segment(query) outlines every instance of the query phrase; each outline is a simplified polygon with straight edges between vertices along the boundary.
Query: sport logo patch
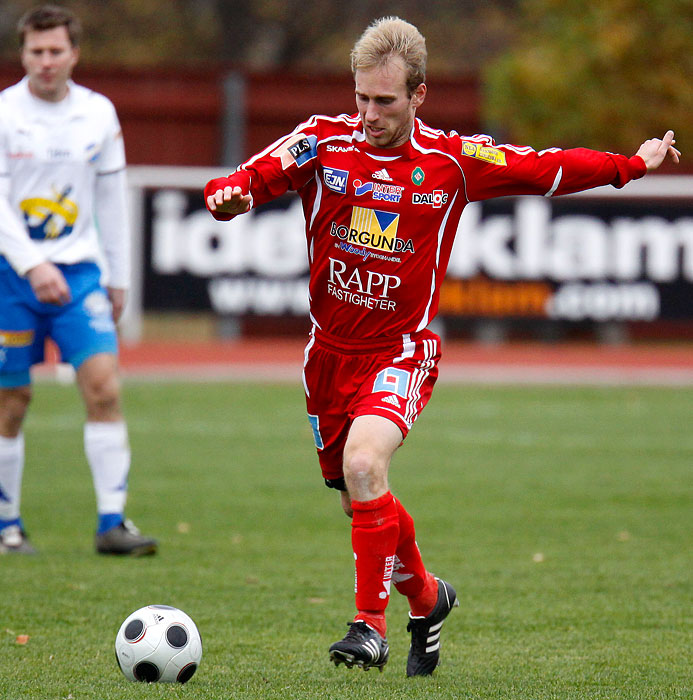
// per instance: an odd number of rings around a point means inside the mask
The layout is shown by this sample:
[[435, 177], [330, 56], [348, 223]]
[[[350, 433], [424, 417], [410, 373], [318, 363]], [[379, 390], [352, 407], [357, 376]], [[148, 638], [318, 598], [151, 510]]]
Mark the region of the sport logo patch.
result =
[[346, 194], [349, 174], [349, 171], [339, 169], [325, 166], [323, 168], [323, 179], [327, 187], [331, 190], [339, 194]]
[[400, 186], [387, 184], [379, 182], [369, 182], [363, 183], [357, 179], [353, 182], [355, 189], [355, 195], [361, 196], [367, 193], [371, 193], [372, 199], [382, 201], [386, 201], [398, 203], [401, 199], [404, 188]]
[[389, 395], [382, 398], [381, 401], [384, 402], [388, 403], [398, 408], [402, 408], [399, 399], [394, 395]]
[[496, 165], [507, 166], [505, 153], [498, 148], [490, 147], [470, 142], [464, 141], [462, 144], [462, 154], [471, 157], [485, 161]]
[[282, 169], [285, 170], [293, 164], [300, 166], [316, 157], [317, 153], [316, 149], [317, 141], [317, 137], [313, 135], [306, 136], [303, 132], [295, 135], [272, 152], [271, 155], [280, 159], [282, 164]]

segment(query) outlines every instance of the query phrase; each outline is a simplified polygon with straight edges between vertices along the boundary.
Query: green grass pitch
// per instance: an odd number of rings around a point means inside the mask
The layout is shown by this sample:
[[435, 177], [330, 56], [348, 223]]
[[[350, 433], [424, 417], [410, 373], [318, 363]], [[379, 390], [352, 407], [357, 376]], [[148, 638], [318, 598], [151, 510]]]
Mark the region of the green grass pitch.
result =
[[[82, 409], [73, 387], [39, 384], [25, 430], [27, 446], [22, 512], [39, 557], [0, 557], [0, 697], [10, 700], [239, 699], [379, 699], [609, 700], [691, 698], [693, 691], [693, 388], [440, 387], [392, 464], [391, 487], [415, 518], [419, 544], [430, 569], [455, 584], [462, 606], [452, 612], [443, 632], [442, 664], [432, 678], [406, 679], [404, 669], [408, 645], [405, 601], [394, 592], [389, 608], [390, 661], [383, 674], [336, 668], [328, 662], [328, 645], [342, 637], [353, 614], [353, 564], [348, 521], [341, 511], [337, 494], [322, 486], [300, 386], [132, 382], [124, 387], [133, 456], [128, 513], [143, 531], [160, 537], [160, 554], [139, 560], [98, 557], [93, 551], [94, 497], [82, 449]], [[117, 668], [112, 644], [121, 622], [132, 610], [152, 602], [179, 606], [196, 620], [205, 645], [201, 668], [185, 687], [128, 683]], [[29, 635], [27, 644], [17, 644], [18, 635]]]

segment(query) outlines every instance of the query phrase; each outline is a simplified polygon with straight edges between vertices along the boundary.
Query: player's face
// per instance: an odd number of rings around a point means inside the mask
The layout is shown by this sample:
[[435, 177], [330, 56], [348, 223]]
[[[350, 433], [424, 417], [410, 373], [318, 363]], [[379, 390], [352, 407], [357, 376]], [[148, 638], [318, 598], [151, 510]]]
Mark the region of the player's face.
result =
[[67, 95], [67, 82], [79, 57], [79, 49], [71, 44], [66, 26], [60, 26], [46, 30], [31, 30], [26, 33], [21, 54], [22, 64], [29, 79], [29, 86], [32, 94], [42, 99], [53, 102], [61, 101]]
[[360, 69], [355, 72], [355, 91], [357, 108], [363, 124], [367, 142], [376, 147], [389, 148], [401, 145], [407, 141], [410, 135], [417, 107], [423, 103], [427, 87], [421, 83], [410, 97], [406, 85], [406, 70], [403, 60], [399, 57], [394, 57], [382, 66], [366, 69]]

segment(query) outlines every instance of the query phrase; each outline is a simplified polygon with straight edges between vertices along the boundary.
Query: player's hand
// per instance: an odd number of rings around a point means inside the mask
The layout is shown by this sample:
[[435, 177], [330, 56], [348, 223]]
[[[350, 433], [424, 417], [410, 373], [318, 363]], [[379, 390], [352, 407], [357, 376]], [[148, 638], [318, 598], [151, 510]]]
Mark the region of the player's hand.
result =
[[63, 274], [53, 263], [46, 261], [29, 270], [26, 275], [34, 293], [40, 302], [58, 305], [64, 305], [71, 301], [71, 292]]
[[640, 147], [636, 154], [642, 158], [647, 167], [648, 171], [658, 168], [667, 156], [670, 156], [675, 163], [679, 163], [681, 154], [673, 145], [675, 142], [673, 130], [668, 130], [662, 139], [651, 139], [644, 142]]
[[107, 291], [109, 300], [111, 301], [113, 321], [117, 323], [120, 319], [123, 313], [125, 307], [127, 296], [127, 290], [119, 288], [108, 287]]
[[244, 195], [240, 187], [235, 187], [227, 186], [222, 189], [217, 189], [214, 193], [209, 195], [206, 200], [208, 209], [212, 212], [216, 211], [225, 214], [236, 215], [246, 213], [251, 207], [252, 198], [250, 194]]

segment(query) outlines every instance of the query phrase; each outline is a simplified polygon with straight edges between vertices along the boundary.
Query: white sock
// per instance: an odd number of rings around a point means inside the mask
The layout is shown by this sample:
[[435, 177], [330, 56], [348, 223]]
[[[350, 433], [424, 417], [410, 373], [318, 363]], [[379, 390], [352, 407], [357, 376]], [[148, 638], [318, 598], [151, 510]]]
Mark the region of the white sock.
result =
[[8, 438], [0, 436], [0, 521], [13, 521], [20, 517], [21, 488], [24, 462], [24, 434], [20, 432], [16, 438]]
[[92, 474], [96, 496], [97, 510], [99, 514], [123, 513], [127, 495], [127, 481], [131, 457], [126, 423], [122, 422], [86, 422], [84, 429], [84, 445], [86, 455]]

